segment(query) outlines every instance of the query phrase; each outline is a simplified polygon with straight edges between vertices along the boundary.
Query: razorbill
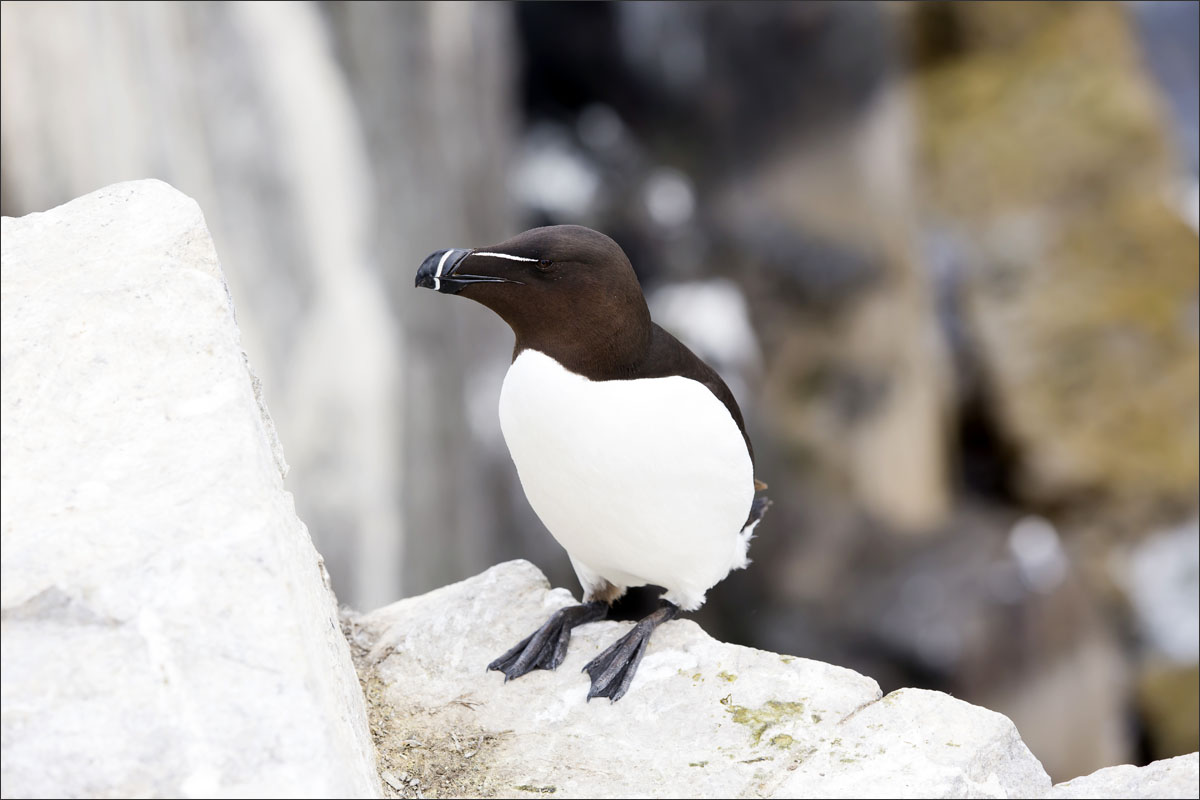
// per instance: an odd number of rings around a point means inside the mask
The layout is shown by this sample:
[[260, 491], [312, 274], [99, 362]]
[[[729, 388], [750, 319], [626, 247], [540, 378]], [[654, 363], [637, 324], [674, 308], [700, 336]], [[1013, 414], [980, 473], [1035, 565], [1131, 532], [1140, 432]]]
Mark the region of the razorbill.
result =
[[558, 610], [542, 627], [488, 665], [511, 680], [537, 668], [554, 669], [563, 661], [573, 627], [604, 618], [611, 603], [635, 585], [665, 586], [661, 606], [584, 667], [592, 682], [588, 695], [619, 699], [627, 690], [655, 627], [679, 614], [702, 606], [706, 591], [735, 569], [746, 567], [749, 539], [770, 501], [754, 494], [765, 486], [754, 478], [752, 449], [737, 402], [718, 374], [652, 320], [637, 278], [623, 250], [608, 236], [578, 225], [534, 228], [490, 248], [439, 250], [423, 260], [415, 285], [469, 298], [495, 311], [515, 333], [513, 357], [501, 390], [499, 412], [502, 431], [531, 507], [568, 554], [584, 590], [584, 604]]

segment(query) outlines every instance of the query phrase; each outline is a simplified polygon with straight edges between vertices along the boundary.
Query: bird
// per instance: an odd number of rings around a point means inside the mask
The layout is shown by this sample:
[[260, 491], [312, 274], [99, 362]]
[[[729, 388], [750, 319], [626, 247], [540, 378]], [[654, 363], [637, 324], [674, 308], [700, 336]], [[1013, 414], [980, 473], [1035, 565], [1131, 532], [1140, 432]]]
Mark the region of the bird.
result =
[[583, 589], [583, 603], [557, 610], [546, 623], [488, 665], [511, 681], [536, 669], [556, 669], [565, 659], [573, 627], [606, 618], [614, 602], [633, 586], [663, 587], [658, 607], [583, 667], [591, 681], [587, 701], [600, 696], [615, 702], [626, 694], [656, 627], [704, 604], [706, 592], [734, 570], [747, 566], [749, 540], [771, 501], [756, 494], [767, 486], [754, 477], [754, 454], [737, 401], [719, 375], [676, 338], [653, 322], [638, 279], [623, 249], [607, 235], [577, 224], [532, 228], [492, 247], [439, 249], [423, 260], [416, 275], [415, 286], [468, 298], [494, 311], [515, 333], [513, 355], [498, 398], [501, 430], [529, 505], [566, 552]]

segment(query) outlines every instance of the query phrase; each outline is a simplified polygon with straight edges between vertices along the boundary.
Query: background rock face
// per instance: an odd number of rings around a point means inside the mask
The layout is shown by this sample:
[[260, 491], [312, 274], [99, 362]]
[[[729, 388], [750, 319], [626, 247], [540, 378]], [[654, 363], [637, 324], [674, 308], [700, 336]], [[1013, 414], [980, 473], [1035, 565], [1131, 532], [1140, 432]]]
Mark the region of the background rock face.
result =
[[[1148, 751], [1165, 757], [1196, 748], [1195, 735], [1182, 736], [1199, 714], [1193, 682], [1152, 680], [1155, 675], [1195, 676], [1197, 647], [1179, 648], [1164, 666], [1155, 623], [1137, 625], [1142, 648], [1133, 652], [1120, 624], [1096, 614], [1121, 590], [1136, 598], [1155, 587], [1169, 594], [1197, 583], [1160, 561], [1154, 579], [1128, 580], [1122, 577], [1163, 527], [1175, 527], [1194, 510], [1200, 473], [1200, 339], [1197, 335], [1197, 239], [1194, 220], [1178, 213], [1173, 185], [1181, 167], [1167, 130], [1166, 98], [1151, 90], [1145, 63], [1157, 51], [1178, 65], [1180, 56], [1163, 37], [1139, 46], [1135, 4], [1082, 3], [1014, 7], [1000, 2], [964, 5], [928, 4], [917, 8], [915, 31], [936, 38], [915, 73], [914, 100], [923, 125], [918, 157], [931, 240], [937, 243], [944, 312], [957, 322], [958, 389], [971, 418], [970, 435], [989, 430], [995, 454], [990, 475], [974, 472], [994, 497], [1039, 510], [1041, 531], [1020, 522], [1011, 529], [1009, 548], [1033, 557], [1039, 537], [1052, 547], [1055, 529], [1062, 537], [1066, 570], [1042, 569], [1049, 580], [1025, 602], [1024, 657], [1001, 634], [987, 637], [976, 662], [993, 664], [992, 678], [978, 674], [961, 688], [975, 702], [1006, 711], [1058, 780], [1097, 764], [1119, 763], [1138, 745], [1127, 720], [1130, 708], [1141, 703]], [[1195, 627], [1186, 609], [1198, 603], [1193, 593], [1155, 617], [1179, 632]], [[1194, 564], [1197, 540], [1192, 533], [1189, 545], [1176, 551], [1176, 564]], [[1080, 733], [1064, 737], [1057, 724]]]
[[198, 205], [162, 182], [148, 181], [115, 185], [47, 212], [3, 221], [2, 427], [2, 700], [3, 783], [6, 796], [372, 796], [378, 793], [362, 704], [322, 563], [281, 482], [286, 465], [258, 385], [242, 350], [227, 287]]
[[[942, 55], [919, 74], [917, 97], [926, 123], [922, 152], [929, 198], [937, 213], [958, 228], [960, 250], [952, 261], [961, 274], [964, 309], [1002, 431], [1021, 455], [1013, 476], [1013, 491], [1034, 501], [1068, 503], [1084, 491], [1114, 507], [1169, 499], [1186, 504], [1200, 479], [1196, 297], [1197, 233], [1171, 209], [1170, 179], [1175, 162], [1162, 128], [1162, 99], [1147, 91], [1142, 55], [1123, 9], [1113, 3], [1015, 8], [986, 3], [966, 8], [928, 9], [957, 33], [959, 52]], [[1054, 104], [1055, 114], [1029, 114], [1041, 104]]]
[[[490, 515], [484, 495], [464, 497], [454, 486], [487, 486], [490, 461], [480, 455], [468, 418], [472, 363], [503, 365], [509, 346], [468, 303], [420, 304], [411, 282], [420, 259], [437, 248], [496, 242], [514, 233], [503, 197], [509, 65], [507, 10], [494, 4], [284, 4], [170, 4], [166, 3], [3, 6], [3, 214], [18, 215], [48, 208], [110, 183], [147, 177], [165, 180], [201, 203], [220, 249], [246, 347], [273, 399], [273, 410], [293, 468], [286, 481], [345, 601], [372, 608], [402, 596], [404, 582], [420, 592], [493, 564], [489, 547]], [[405, 536], [409, 528], [442, 531], [439, 539]]]

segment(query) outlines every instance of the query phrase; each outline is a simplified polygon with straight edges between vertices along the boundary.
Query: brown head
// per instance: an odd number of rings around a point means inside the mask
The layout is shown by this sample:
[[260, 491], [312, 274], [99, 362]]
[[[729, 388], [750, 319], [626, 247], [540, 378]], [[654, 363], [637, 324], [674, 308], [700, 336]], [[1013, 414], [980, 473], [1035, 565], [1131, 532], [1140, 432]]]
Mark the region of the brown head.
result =
[[577, 373], [597, 378], [614, 378], [630, 370], [645, 351], [651, 336], [651, 320], [639, 283], [625, 254], [610, 237], [582, 226], [562, 225], [531, 229], [499, 244], [474, 250], [456, 249], [437, 251], [425, 259], [417, 273], [416, 285], [451, 294], [459, 294], [489, 307], [508, 323], [516, 337], [514, 357], [526, 348], [541, 351]]

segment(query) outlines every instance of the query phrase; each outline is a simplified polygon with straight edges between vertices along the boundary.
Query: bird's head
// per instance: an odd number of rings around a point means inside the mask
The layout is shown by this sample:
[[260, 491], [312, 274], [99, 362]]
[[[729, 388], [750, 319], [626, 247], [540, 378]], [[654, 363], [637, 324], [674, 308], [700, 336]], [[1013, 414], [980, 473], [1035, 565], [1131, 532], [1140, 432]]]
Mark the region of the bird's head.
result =
[[553, 355], [566, 351], [599, 347], [603, 351], [633, 347], [649, 334], [649, 314], [638, 280], [623, 250], [608, 236], [582, 226], [562, 225], [531, 229], [496, 245], [474, 249], [442, 249], [425, 258], [416, 275], [416, 286], [467, 297], [495, 311], [516, 333], [518, 351], [528, 347]]

